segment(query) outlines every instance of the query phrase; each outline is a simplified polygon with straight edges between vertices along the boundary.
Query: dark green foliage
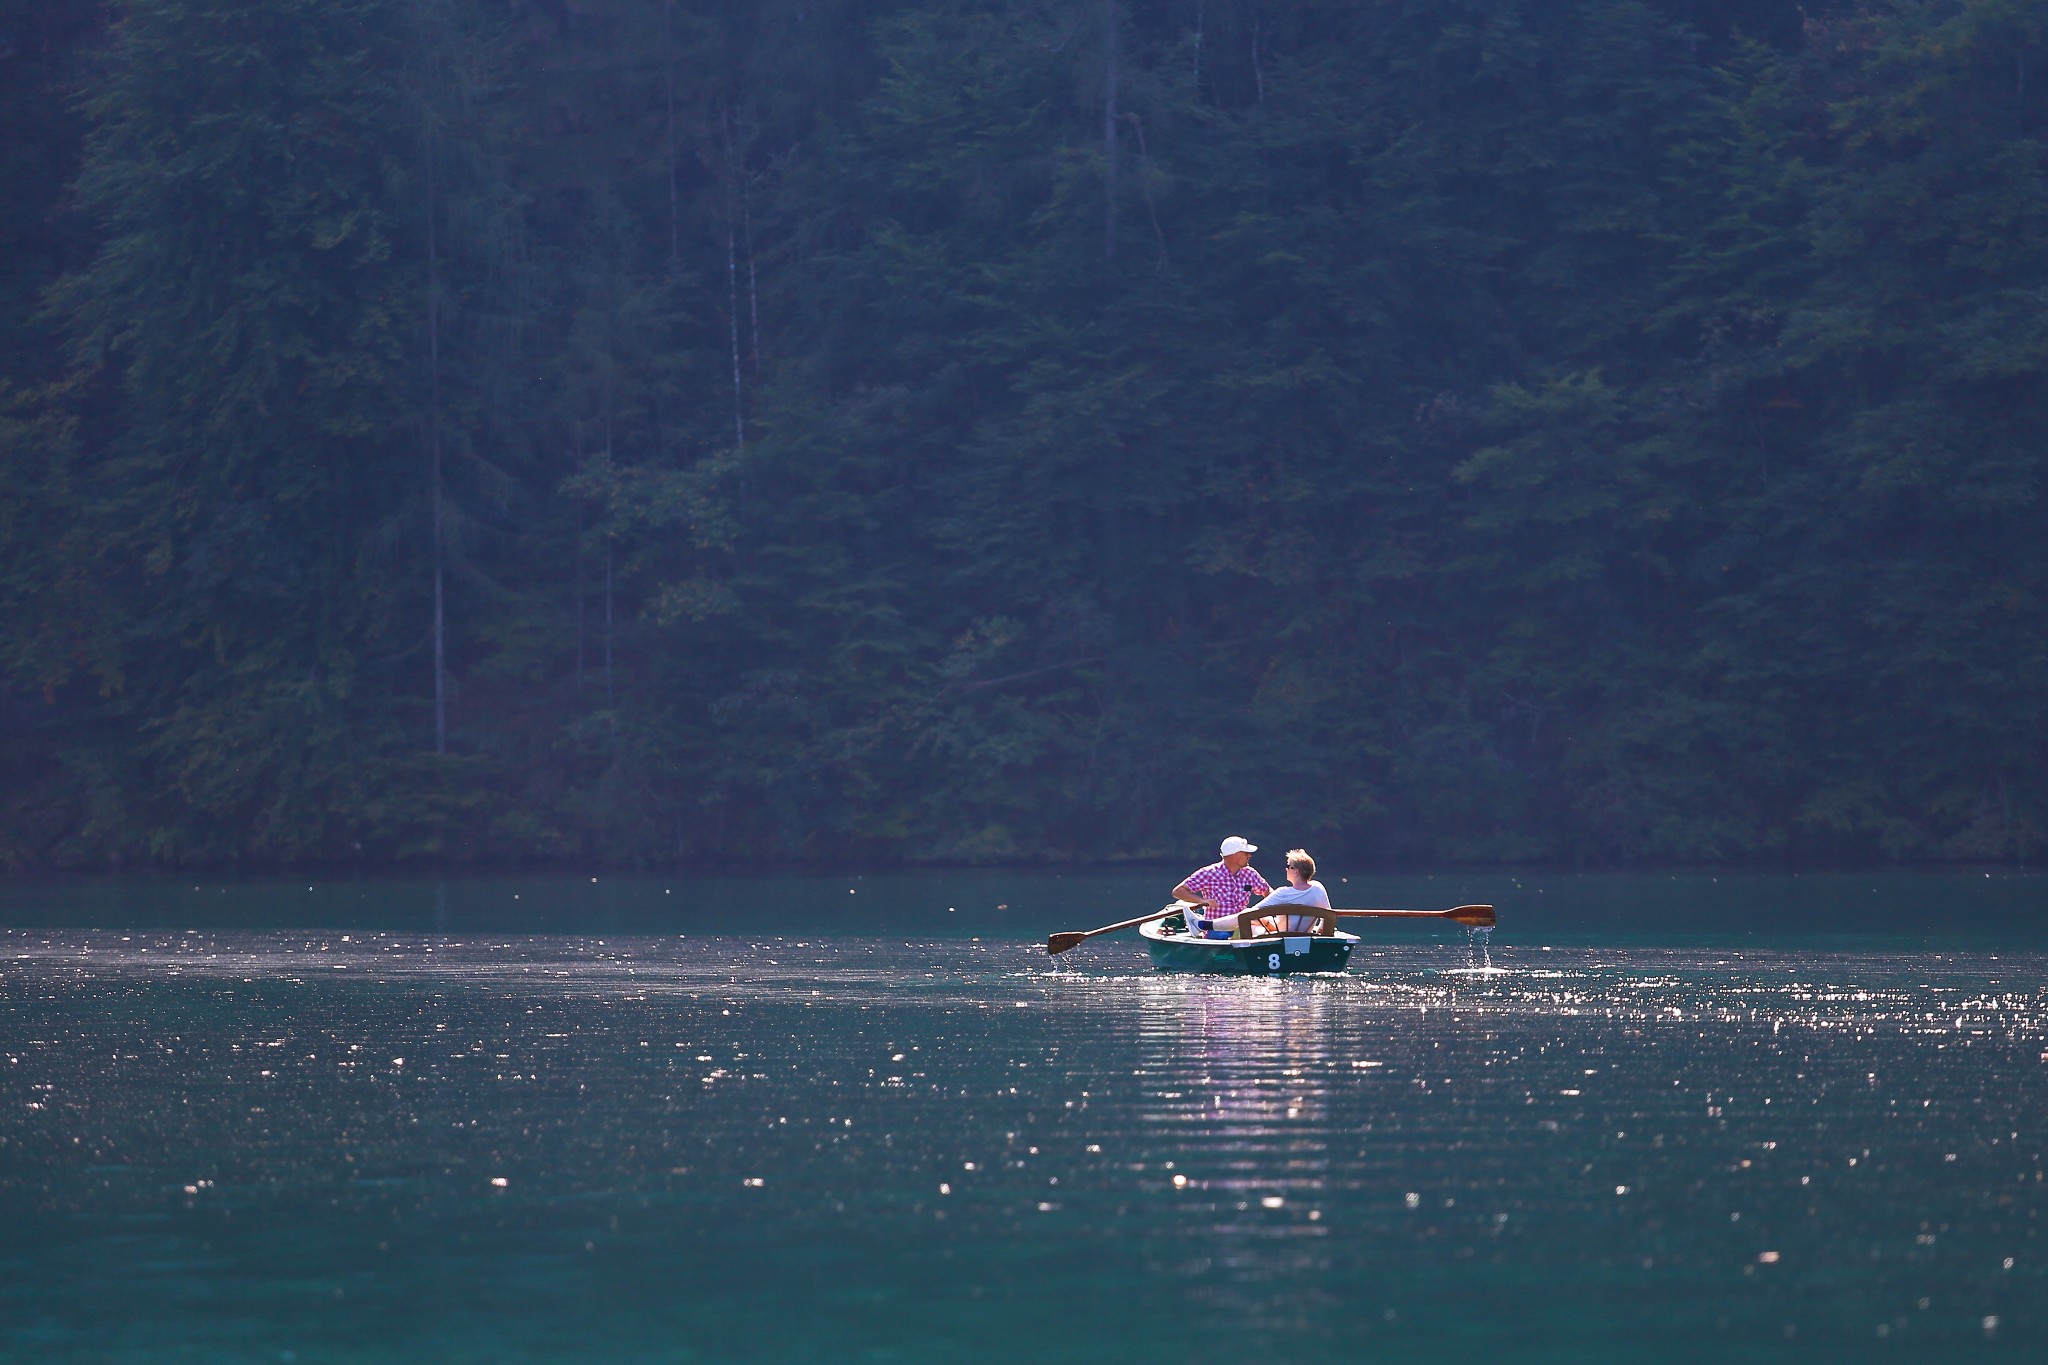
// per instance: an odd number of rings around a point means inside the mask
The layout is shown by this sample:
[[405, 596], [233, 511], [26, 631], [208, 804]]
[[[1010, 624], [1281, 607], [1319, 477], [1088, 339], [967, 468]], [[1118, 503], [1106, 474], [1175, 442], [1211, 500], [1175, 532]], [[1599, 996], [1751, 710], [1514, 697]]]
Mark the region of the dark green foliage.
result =
[[[2040, 507], [2048, 354], [2048, 5], [2010, 0], [1695, 7], [1680, 0], [936, 0], [494, 6], [459, 0], [127, 0], [91, 62], [97, 11], [81, 6], [37, 79], [82, 83], [82, 117], [9, 104], [8, 241], [40, 244], [6, 275], [0, 533], [11, 801], [0, 856], [18, 865], [589, 858], [624, 865], [719, 855], [883, 859], [1183, 857], [1229, 825], [1349, 857], [1574, 860], [2033, 856], [2048, 839]], [[436, 753], [437, 645], [448, 737]]]

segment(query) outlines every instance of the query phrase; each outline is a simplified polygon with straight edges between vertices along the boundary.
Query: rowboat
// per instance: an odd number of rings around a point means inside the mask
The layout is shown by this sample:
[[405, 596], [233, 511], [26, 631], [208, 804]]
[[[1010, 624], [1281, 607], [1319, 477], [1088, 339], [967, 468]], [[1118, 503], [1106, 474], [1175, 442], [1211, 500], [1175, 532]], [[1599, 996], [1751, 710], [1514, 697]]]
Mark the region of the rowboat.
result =
[[1184, 918], [1177, 913], [1137, 926], [1155, 966], [1158, 970], [1264, 976], [1306, 973], [1340, 973], [1345, 971], [1358, 937], [1341, 931], [1331, 935], [1277, 935], [1247, 939], [1212, 939], [1187, 937]]
[[[1136, 927], [1144, 938], [1155, 966], [1162, 970], [1199, 971], [1247, 975], [1292, 974], [1298, 972], [1343, 972], [1357, 937], [1340, 931], [1329, 935], [1284, 935], [1248, 940], [1195, 939], [1185, 935], [1185, 912], [1195, 906], [1178, 901], [1150, 914], [1086, 931], [1058, 931], [1047, 937], [1047, 955], [1058, 956], [1095, 937]], [[1447, 921], [1476, 931], [1490, 931], [1497, 922], [1493, 905], [1469, 904], [1443, 909], [1331, 909], [1322, 913], [1340, 918], [1372, 918], [1411, 921]], [[1302, 913], [1296, 906], [1277, 907], [1291, 913]]]

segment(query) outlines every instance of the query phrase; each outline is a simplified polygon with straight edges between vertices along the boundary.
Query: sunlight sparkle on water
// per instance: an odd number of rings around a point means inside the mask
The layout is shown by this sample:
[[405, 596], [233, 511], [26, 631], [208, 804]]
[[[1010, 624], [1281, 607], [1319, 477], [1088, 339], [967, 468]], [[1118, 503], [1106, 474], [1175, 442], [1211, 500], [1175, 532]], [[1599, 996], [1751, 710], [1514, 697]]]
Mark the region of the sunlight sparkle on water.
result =
[[1243, 1359], [1283, 1342], [1289, 1360], [1492, 1359], [1534, 1346], [1587, 1362], [1720, 1352], [1790, 1362], [1885, 1335], [1954, 1360], [2043, 1340], [2042, 1135], [2048, 1132], [2048, 1011], [2040, 956], [1605, 947], [1366, 942], [1345, 977], [1243, 980], [1155, 974], [1130, 942], [1054, 961], [1024, 943], [784, 936], [15, 931], [5, 932], [0, 1262], [9, 1286], [0, 1354], [48, 1360], [149, 1359], [168, 1349], [211, 1360], [638, 1360], [683, 1346], [704, 1359], [872, 1354], [937, 1362], [971, 1339], [985, 1359]]

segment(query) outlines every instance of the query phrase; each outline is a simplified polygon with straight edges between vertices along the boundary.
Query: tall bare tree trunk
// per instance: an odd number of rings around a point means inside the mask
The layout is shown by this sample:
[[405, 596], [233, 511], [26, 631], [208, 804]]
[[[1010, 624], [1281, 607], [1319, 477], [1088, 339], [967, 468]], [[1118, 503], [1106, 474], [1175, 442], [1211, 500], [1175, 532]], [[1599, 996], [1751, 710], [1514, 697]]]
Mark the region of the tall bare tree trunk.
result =
[[1163, 271], [1168, 263], [1167, 246], [1157, 214], [1150, 181], [1151, 164], [1142, 121], [1136, 112], [1125, 112], [1124, 117], [1129, 119], [1136, 134], [1139, 148], [1139, 182], [1149, 221], [1153, 230], [1158, 252], [1157, 268]]
[[[744, 367], [742, 357], [738, 276], [738, 220], [740, 213], [740, 169], [733, 128], [734, 117], [729, 107], [720, 104], [720, 130], [724, 145], [727, 241], [729, 339], [734, 407], [735, 452], [744, 453], [746, 442]], [[743, 461], [739, 473], [739, 503], [741, 515], [746, 515], [750, 505], [751, 477]], [[750, 294], [752, 276], [750, 259]]]
[[734, 396], [734, 416], [737, 447], [744, 448], [745, 442], [744, 394], [739, 318], [736, 242], [736, 234], [729, 212], [728, 219], [728, 264], [730, 344], [732, 379]]
[[1254, 0], [1252, 17], [1251, 54], [1255, 83], [1257, 102], [1263, 104], [1265, 95], [1262, 60], [1262, 16], [1263, 8], [1259, 0]]
[[586, 659], [586, 601], [584, 541], [584, 510], [579, 502], [576, 513], [574, 549], [575, 563], [574, 585], [575, 605], [574, 615], [576, 648], [575, 685], [580, 690], [583, 685]]
[[673, 0], [664, 0], [664, 68], [667, 115], [667, 181], [669, 209], [670, 267], [672, 277], [679, 271], [680, 261], [679, 238], [679, 206], [673, 37]]
[[1103, 136], [1105, 195], [1104, 257], [1106, 262], [1114, 260], [1117, 221], [1118, 124], [1119, 64], [1118, 48], [1120, 16], [1117, 0], [1103, 0], [1102, 10], [1104, 65], [1104, 113]]
[[604, 656], [605, 693], [607, 710], [611, 709], [614, 701], [613, 681], [614, 599], [613, 593], [614, 575], [614, 541], [608, 536], [605, 543]]
[[[608, 533], [605, 538], [603, 671], [606, 705], [609, 710], [613, 703], [613, 668], [614, 538]], [[605, 457], [607, 468], [614, 468], [612, 401], [612, 383], [616, 364], [610, 318], [607, 322], [607, 367], [605, 383]]]
[[446, 753], [445, 584], [445, 555], [441, 378], [439, 363], [439, 300], [437, 174], [432, 113], [427, 114], [425, 136], [428, 295], [427, 310], [430, 369], [430, 392], [432, 624], [435, 748], [437, 755]]
[[760, 329], [756, 260], [751, 225], [751, 198], [749, 182], [744, 178], [741, 183], [741, 196], [744, 245], [748, 260], [748, 286], [750, 321], [750, 357], [752, 372], [758, 378], [761, 360]]
[[2026, 63], [2026, 55], [2024, 49], [2015, 51], [2016, 88], [2015, 111], [2015, 137], [2025, 137]]
[[745, 443], [744, 389], [740, 327], [737, 257], [738, 251], [738, 170], [730, 110], [722, 108], [720, 112], [721, 133], [724, 141], [726, 180], [726, 209], [728, 245], [729, 335], [734, 401], [734, 417], [737, 448], [744, 449]]

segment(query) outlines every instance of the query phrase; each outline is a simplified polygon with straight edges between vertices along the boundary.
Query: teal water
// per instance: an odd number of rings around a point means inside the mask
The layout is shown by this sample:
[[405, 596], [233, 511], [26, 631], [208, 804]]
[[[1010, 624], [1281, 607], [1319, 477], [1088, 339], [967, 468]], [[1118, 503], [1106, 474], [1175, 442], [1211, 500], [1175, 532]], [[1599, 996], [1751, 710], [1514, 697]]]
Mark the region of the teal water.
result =
[[1809, 876], [1456, 877], [1354, 880], [1340, 902], [1498, 903], [1489, 972], [1461, 932], [1374, 926], [1345, 978], [1250, 980], [1156, 975], [1128, 934], [1050, 960], [1032, 940], [1148, 909], [1159, 876], [919, 875], [675, 882], [542, 879], [433, 883], [9, 883], [0, 906], [0, 1359], [68, 1361], [1482, 1361], [2039, 1359], [2048, 1338], [2042, 1159], [2048, 1134], [2048, 883], [1980, 872]]
[[[886, 874], [653, 877], [474, 877], [448, 880], [285, 878], [0, 880], [0, 926], [186, 929], [361, 928], [437, 932], [478, 930], [582, 935], [747, 932], [794, 929], [813, 933], [1040, 939], [1053, 928], [1084, 928], [1125, 919], [1161, 904], [1185, 868], [1096, 873], [904, 872]], [[2048, 876], [2002, 869], [1800, 873], [1582, 873], [1468, 872], [1327, 878], [1339, 906], [1438, 907], [1473, 901], [1498, 904], [1510, 915], [1502, 941], [1599, 944], [1809, 944], [1819, 947], [2033, 946], [2048, 949]]]

